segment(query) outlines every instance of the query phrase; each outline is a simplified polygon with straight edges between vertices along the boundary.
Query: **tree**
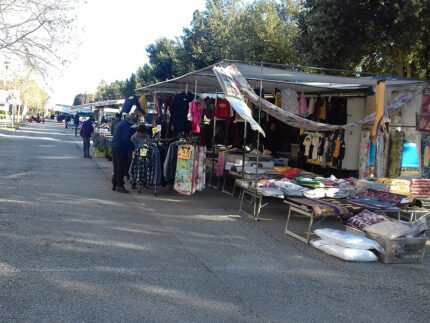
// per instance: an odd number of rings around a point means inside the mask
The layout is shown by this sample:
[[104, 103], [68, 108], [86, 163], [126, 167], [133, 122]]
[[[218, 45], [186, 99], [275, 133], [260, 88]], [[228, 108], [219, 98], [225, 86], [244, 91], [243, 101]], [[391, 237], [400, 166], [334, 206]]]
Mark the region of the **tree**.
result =
[[382, 0], [378, 1], [362, 0], [305, 0], [304, 6], [299, 15], [299, 25], [300, 35], [297, 48], [303, 55], [307, 64], [330, 68], [351, 69], [402, 76], [428, 77], [429, 70], [428, 56], [430, 43], [428, 39], [430, 4], [429, 0]]
[[57, 66], [65, 62], [64, 58], [59, 53], [58, 48], [68, 42], [73, 20], [74, 9], [73, 5], [79, 0], [0, 0], [0, 61], [16, 63], [12, 68], [18, 68], [20, 61], [23, 66], [41, 75], [45, 75], [48, 67]]

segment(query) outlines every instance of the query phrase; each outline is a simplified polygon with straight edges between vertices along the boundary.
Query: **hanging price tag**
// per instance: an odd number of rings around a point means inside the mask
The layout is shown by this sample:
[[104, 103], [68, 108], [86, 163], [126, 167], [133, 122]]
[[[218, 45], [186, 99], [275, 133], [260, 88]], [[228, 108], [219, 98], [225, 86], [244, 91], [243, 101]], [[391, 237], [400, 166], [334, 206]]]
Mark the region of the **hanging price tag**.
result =
[[152, 133], [154, 134], [158, 133], [158, 128], [157, 127], [153, 127], [152, 129]]
[[147, 149], [144, 149], [140, 150], [140, 157], [146, 157], [147, 155]]
[[178, 152], [178, 159], [186, 160], [190, 160], [191, 158], [192, 152], [190, 148], [186, 147], [181, 147]]

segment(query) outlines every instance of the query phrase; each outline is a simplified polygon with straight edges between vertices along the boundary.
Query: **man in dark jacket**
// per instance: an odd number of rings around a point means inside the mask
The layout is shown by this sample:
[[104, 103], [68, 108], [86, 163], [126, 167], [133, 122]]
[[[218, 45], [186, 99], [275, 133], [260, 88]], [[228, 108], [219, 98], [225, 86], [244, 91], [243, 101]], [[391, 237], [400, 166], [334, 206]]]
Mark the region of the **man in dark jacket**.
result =
[[93, 123], [95, 118], [91, 116], [90, 118], [83, 123], [80, 134], [83, 139], [84, 158], [91, 158], [90, 153], [89, 155], [90, 144], [90, 140], [91, 136], [94, 131]]
[[79, 135], [77, 133], [79, 127], [80, 121], [80, 117], [79, 113], [76, 113], [76, 115], [74, 117], [75, 134], [75, 136]]
[[131, 140], [132, 133], [131, 126], [137, 122], [137, 117], [133, 115], [129, 115], [126, 119], [120, 122], [115, 130], [111, 145], [113, 152], [113, 161], [112, 190], [116, 190], [123, 193], [130, 193], [124, 186], [124, 178], [128, 173], [130, 165], [130, 154], [134, 148], [133, 144]]
[[111, 135], [113, 136], [115, 132], [115, 130], [121, 120], [121, 115], [120, 113], [116, 113], [115, 116], [114, 120], [111, 122], [110, 129]]

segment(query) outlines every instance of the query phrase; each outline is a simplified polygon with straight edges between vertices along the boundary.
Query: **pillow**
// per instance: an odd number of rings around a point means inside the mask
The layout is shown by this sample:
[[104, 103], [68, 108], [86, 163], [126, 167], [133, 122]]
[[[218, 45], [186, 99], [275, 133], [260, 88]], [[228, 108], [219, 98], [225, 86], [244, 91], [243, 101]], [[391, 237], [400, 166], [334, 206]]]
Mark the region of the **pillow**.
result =
[[384, 222], [377, 223], [369, 226], [364, 229], [364, 231], [384, 238], [393, 239], [409, 235], [415, 230], [415, 229], [401, 223], [388, 221], [382, 221]]

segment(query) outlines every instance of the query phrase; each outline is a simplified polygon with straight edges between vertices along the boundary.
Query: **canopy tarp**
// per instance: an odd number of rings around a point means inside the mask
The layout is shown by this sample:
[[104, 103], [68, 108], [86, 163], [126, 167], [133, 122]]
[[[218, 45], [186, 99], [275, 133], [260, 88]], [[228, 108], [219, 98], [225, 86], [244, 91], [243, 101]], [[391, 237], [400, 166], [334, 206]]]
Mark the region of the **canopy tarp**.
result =
[[[291, 126], [308, 130], [323, 131], [332, 131], [338, 129], [344, 129], [364, 124], [369, 122], [375, 120], [375, 113], [373, 113], [363, 119], [356, 122], [344, 125], [333, 125], [317, 122], [307, 119], [283, 109], [282, 109], [258, 96], [253, 90], [239, 69], [234, 65], [230, 65], [224, 68], [219, 66], [212, 67], [216, 74], [226, 96], [240, 99], [245, 97], [257, 106], [261, 106], [261, 109], [277, 119]], [[412, 99], [417, 95], [423, 93], [423, 86], [415, 85], [400, 92], [397, 96], [386, 103], [386, 113], [389, 114], [400, 108], [406, 103]]]
[[[234, 62], [235, 65], [241, 72], [252, 88], [259, 88], [261, 79], [263, 87], [265, 93], [272, 93], [276, 88], [281, 89], [288, 88], [297, 92], [303, 92], [307, 94], [338, 93], [349, 93], [353, 92], [366, 93], [373, 92], [373, 87], [376, 86], [378, 80], [385, 79], [387, 86], [407, 86], [423, 82], [418, 80], [408, 79], [401, 79], [377, 77], [344, 77], [292, 71], [280, 68], [271, 67], [264, 64], [238, 62]], [[178, 93], [186, 90], [188, 84], [188, 91], [194, 91], [195, 85], [198, 93], [213, 93], [223, 91], [219, 84], [213, 69], [214, 66], [226, 67], [232, 63], [231, 61], [223, 61], [218, 63], [173, 79], [143, 87], [135, 90], [136, 94], [158, 92]]]

